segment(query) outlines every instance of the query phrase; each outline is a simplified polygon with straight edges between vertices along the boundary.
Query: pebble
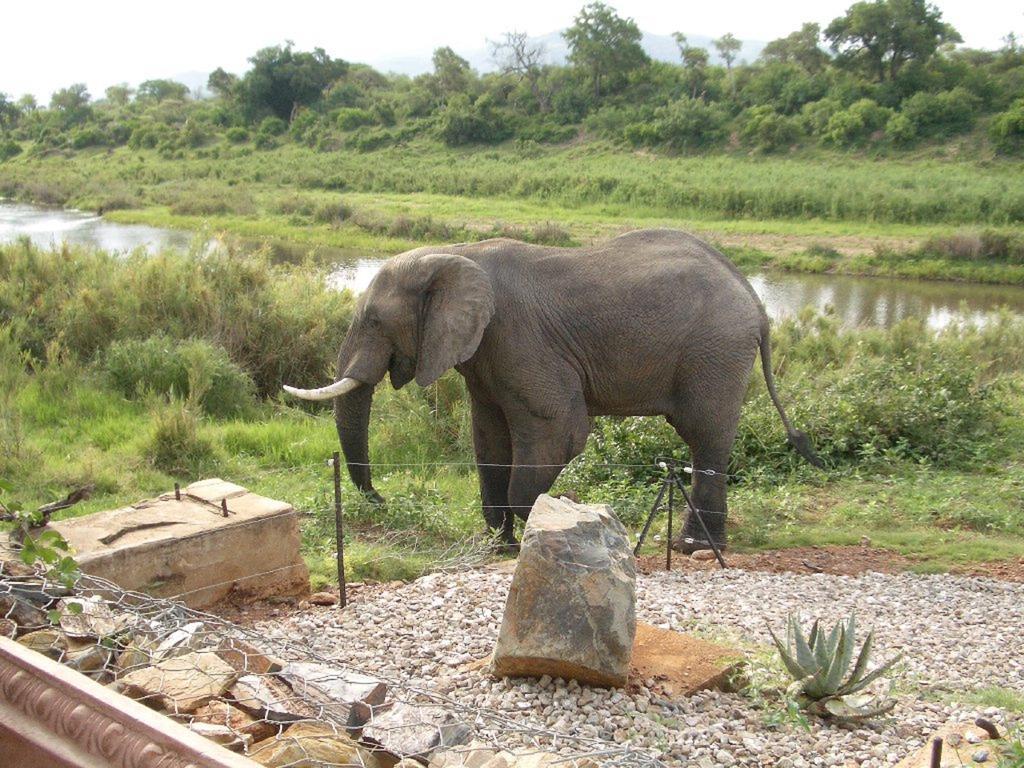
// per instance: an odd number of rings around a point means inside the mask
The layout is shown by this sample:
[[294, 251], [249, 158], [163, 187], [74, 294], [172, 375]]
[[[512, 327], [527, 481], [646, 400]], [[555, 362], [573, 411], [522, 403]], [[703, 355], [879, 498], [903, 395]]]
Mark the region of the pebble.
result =
[[[891, 716], [849, 727], [809, 717], [807, 730], [792, 722], [772, 723], [770, 713], [743, 694], [710, 691], [668, 702], [653, 679], [623, 690], [599, 689], [548, 676], [537, 680], [494, 680], [476, 661], [486, 659], [493, 650], [511, 577], [505, 573], [477, 570], [431, 575], [398, 587], [361, 594], [345, 611], [320, 607], [276, 617], [256, 626], [269, 651], [285, 659], [312, 655], [368, 674], [387, 678], [393, 690], [435, 691], [469, 712], [491, 711], [495, 715], [476, 719], [474, 737], [500, 748], [545, 747], [567, 755], [621, 748], [632, 750], [630, 766], [656, 765], [636, 759], [646, 754], [669, 765], [813, 768], [886, 768], [925, 744], [931, 733], [953, 716], [970, 721], [982, 714], [1000, 724], [1007, 714], [998, 708], [977, 709], [909, 692], [900, 693]], [[732, 570], [656, 573], [637, 578], [637, 619], [732, 644], [752, 657], [763, 657], [770, 644], [767, 626], [783, 632], [790, 612], [831, 623], [856, 611], [858, 641], [874, 629], [873, 665], [902, 653], [896, 674], [903, 680], [897, 690], [934, 686], [953, 691], [994, 685], [1024, 690], [1024, 656], [1016, 629], [1024, 624], [1024, 585], [951, 575], [867, 574], [855, 577], [820, 574], [769, 574]]]

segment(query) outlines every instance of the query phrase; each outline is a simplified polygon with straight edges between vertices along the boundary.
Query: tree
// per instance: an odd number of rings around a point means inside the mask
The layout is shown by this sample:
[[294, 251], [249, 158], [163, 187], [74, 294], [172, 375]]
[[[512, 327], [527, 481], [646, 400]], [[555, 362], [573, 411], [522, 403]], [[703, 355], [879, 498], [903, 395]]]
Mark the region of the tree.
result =
[[707, 67], [709, 59], [708, 52], [703, 48], [689, 45], [686, 36], [678, 31], [672, 35], [679, 48], [683, 66], [687, 74], [687, 78], [691, 91], [691, 98], [697, 98], [699, 93], [703, 91], [707, 76]]
[[0, 129], [10, 128], [17, 124], [21, 112], [15, 104], [9, 100], [6, 94], [0, 92]]
[[539, 84], [542, 71], [542, 63], [546, 55], [544, 45], [532, 43], [525, 32], [512, 31], [505, 33], [504, 40], [498, 42], [490, 41], [491, 57], [503, 74], [514, 76], [521, 82], [526, 81], [541, 113], [550, 110], [550, 101], [542, 92]]
[[64, 127], [68, 127], [85, 121], [91, 115], [91, 109], [89, 105], [91, 97], [83, 83], [78, 83], [54, 92], [51, 97], [50, 107], [58, 116]]
[[124, 106], [130, 101], [134, 93], [133, 89], [129, 87], [127, 83], [123, 83], [110, 86], [105, 90], [105, 99], [110, 103], [119, 106]]
[[223, 68], [219, 67], [208, 75], [207, 86], [208, 90], [221, 98], [232, 98], [235, 94], [240, 81], [237, 75], [226, 72]]
[[800, 29], [783, 38], [777, 39], [768, 43], [763, 50], [760, 59], [766, 63], [795, 63], [802, 67], [808, 72], [813, 74], [823, 69], [829, 60], [827, 53], [820, 48], [821, 33], [820, 26], [815, 23], [804, 23]]
[[742, 47], [742, 42], [736, 38], [731, 33], [727, 33], [721, 37], [712, 41], [720, 56], [725, 61], [729, 76], [731, 89], [735, 92], [735, 82], [732, 71], [732, 64]]
[[860, 69], [879, 83], [895, 80], [907, 63], [912, 62], [927, 63], [942, 44], [962, 42], [962, 38], [952, 26], [943, 22], [940, 10], [924, 0], [863, 0], [851, 6], [844, 16], [834, 19], [825, 30], [825, 37], [830, 41], [832, 50], [838, 54], [837, 63], [852, 69]]
[[251, 120], [270, 113], [289, 123], [300, 107], [316, 104], [329, 84], [347, 73], [348, 63], [339, 59], [332, 59], [323, 49], [318, 48], [311, 52], [296, 52], [292, 50], [292, 43], [288, 42], [284, 47], [276, 46], [262, 49], [249, 59], [253, 66], [238, 83], [237, 98]]
[[434, 69], [433, 81], [439, 93], [442, 103], [446, 103], [451, 96], [457, 93], [468, 93], [473, 73], [468, 61], [458, 55], [449, 47], [443, 47], [435, 50], [432, 57], [432, 61]]
[[172, 80], [164, 79], [155, 79], [142, 82], [138, 88], [138, 96], [140, 100], [160, 102], [166, 100], [185, 100], [189, 94], [189, 90], [186, 85]]
[[598, 1], [584, 6], [576, 17], [573, 25], [562, 34], [570, 49], [569, 61], [575, 66], [586, 71], [590, 79], [595, 100], [601, 98], [603, 85], [607, 84], [610, 91], [624, 83], [629, 73], [648, 64], [649, 60], [640, 44], [641, 32], [633, 20], [620, 18], [614, 9]]

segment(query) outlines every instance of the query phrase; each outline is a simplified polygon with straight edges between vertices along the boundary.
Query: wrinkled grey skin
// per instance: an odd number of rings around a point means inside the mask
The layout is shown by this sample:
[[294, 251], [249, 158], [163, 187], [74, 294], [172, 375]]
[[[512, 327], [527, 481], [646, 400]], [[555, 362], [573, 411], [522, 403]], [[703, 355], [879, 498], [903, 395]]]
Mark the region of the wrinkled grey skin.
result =
[[[507, 239], [412, 250], [388, 261], [364, 293], [339, 354], [338, 374], [366, 384], [336, 399], [337, 427], [351, 477], [356, 486], [375, 498], [368, 457], [368, 426], [373, 386], [387, 374], [397, 389], [412, 380], [427, 387], [453, 365], [466, 380], [471, 402], [474, 441], [485, 520], [513, 546], [513, 514], [525, 519], [538, 495], [549, 490], [564, 465], [583, 450], [593, 415], [663, 415], [690, 447], [695, 467], [726, 471], [751, 368], [759, 348], [768, 388], [792, 443], [808, 460], [818, 463], [805, 436], [792, 428], [778, 401], [771, 372], [767, 316], [749, 284], [723, 256], [697, 238], [674, 230], [644, 230], [627, 234], [601, 245], [576, 249], [535, 246]], [[705, 516], [714, 538], [725, 545], [726, 478], [699, 474], [694, 477], [693, 499], [697, 508], [722, 513]], [[697, 521], [689, 518], [675, 546], [685, 551], [702, 545], [685, 539], [705, 539]]]

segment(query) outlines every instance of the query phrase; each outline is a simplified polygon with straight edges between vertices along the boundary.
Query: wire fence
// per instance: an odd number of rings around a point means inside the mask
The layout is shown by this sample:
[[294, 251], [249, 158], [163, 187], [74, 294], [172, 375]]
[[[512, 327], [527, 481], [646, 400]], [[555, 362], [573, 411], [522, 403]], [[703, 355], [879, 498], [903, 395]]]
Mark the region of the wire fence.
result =
[[0, 633], [7, 636], [149, 706], [201, 735], [262, 762], [327, 766], [388, 764], [406, 756], [437, 766], [481, 764], [494, 755], [506, 754], [506, 766], [532, 756], [535, 765], [651, 767], [664, 765], [655, 753], [629, 745], [539, 726], [501, 710], [469, 705], [447, 694], [363, 667], [355, 667], [343, 653], [326, 652], [305, 641], [266, 635], [174, 601], [125, 590], [106, 580], [82, 575], [71, 585], [52, 580], [40, 569], [30, 569], [9, 560], [0, 564]]

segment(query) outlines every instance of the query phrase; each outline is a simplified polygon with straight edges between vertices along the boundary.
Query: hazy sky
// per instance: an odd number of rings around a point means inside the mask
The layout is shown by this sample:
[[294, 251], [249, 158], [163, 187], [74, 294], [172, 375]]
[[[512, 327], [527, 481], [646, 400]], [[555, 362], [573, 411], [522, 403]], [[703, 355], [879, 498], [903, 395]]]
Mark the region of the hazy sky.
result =
[[[445, 44], [462, 51], [480, 48], [512, 28], [539, 36], [568, 26], [584, 0], [516, 0], [507, 3], [467, 0], [374, 1], [252, 0], [246, 3], [187, 0], [163, 3], [92, 0], [88, 2], [46, 2], [42, 0], [15, 0], [5, 4], [0, 30], [0, 91], [15, 96], [30, 92], [45, 100], [54, 89], [79, 81], [85, 81], [95, 97], [108, 85], [123, 81], [134, 82], [191, 71], [207, 72], [219, 66], [242, 73], [248, 56], [261, 47], [292, 40], [300, 50], [321, 46], [333, 56], [369, 64], [406, 55], [421, 55]], [[717, 36], [728, 31], [743, 39], [767, 41], [787, 34], [805, 21], [827, 22], [844, 11], [853, 0], [742, 0], [690, 3], [661, 0], [611, 0], [620, 15], [633, 17], [643, 31], [666, 34], [676, 31]], [[938, 0], [945, 19], [959, 30], [969, 46], [995, 48], [1010, 30], [1024, 35], [1024, 4], [1016, 0]]]

